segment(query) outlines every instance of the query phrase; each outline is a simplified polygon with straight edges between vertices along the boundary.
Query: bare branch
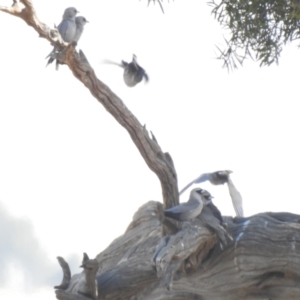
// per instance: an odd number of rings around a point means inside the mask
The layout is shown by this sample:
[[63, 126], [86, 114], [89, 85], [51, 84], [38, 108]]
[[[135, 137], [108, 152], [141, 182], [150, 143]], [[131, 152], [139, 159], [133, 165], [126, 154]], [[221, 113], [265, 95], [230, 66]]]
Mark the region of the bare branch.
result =
[[53, 288], [57, 289], [61, 289], [63, 290], [67, 289], [70, 283], [71, 278], [71, 274], [69, 266], [67, 262], [61, 257], [57, 257], [59, 263], [63, 271], [63, 279], [60, 285]]
[[121, 99], [116, 95], [103, 83], [98, 79], [83, 52], [77, 53], [73, 45], [64, 43], [61, 38], [56, 29], [51, 29], [43, 23], [39, 21], [33, 6], [32, 1], [28, 0], [19, 1], [25, 6], [21, 9], [18, 2], [14, 2], [13, 9], [3, 8], [2, 10], [23, 19], [27, 24], [35, 29], [41, 37], [45, 38], [53, 44], [59, 50], [63, 50], [59, 55], [58, 59], [69, 66], [75, 77], [79, 80], [89, 89], [91, 93], [119, 123], [127, 130], [148, 166], [158, 177], [161, 183], [164, 204], [167, 208], [178, 204], [179, 200], [176, 171], [173, 165], [169, 163], [170, 158], [165, 155], [158, 144], [148, 136], [145, 130], [137, 119], [125, 105]]
[[[141, 207], [134, 217], [125, 234], [117, 239], [105, 250], [97, 256], [100, 266], [97, 276], [98, 288], [98, 300], [105, 299], [149, 300], [158, 299], [182, 300], [187, 299], [218, 300], [234, 300], [289, 299], [293, 300], [300, 299], [300, 226], [299, 222], [300, 216], [286, 213], [265, 213], [246, 218], [234, 218], [224, 217], [228, 227], [228, 231], [234, 240], [229, 242], [222, 250], [216, 242], [216, 234], [197, 220], [186, 226], [172, 236], [162, 237], [161, 232], [162, 225], [159, 211], [163, 208], [161, 203], [151, 201]], [[59, 300], [87, 300], [79, 297], [77, 292], [85, 281], [84, 274], [73, 275], [70, 287], [67, 291], [55, 291]], [[155, 266], [161, 266], [165, 274], [159, 279], [153, 267], [153, 261]], [[180, 242], [184, 243], [180, 250]], [[164, 258], [170, 262], [165, 263]], [[174, 245], [175, 250], [170, 246]]]

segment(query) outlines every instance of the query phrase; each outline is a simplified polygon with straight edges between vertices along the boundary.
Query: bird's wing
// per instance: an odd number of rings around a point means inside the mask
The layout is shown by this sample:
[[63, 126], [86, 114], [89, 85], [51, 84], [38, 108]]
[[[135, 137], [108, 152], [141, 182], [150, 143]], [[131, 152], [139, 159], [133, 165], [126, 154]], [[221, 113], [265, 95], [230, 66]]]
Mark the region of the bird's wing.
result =
[[179, 205], [165, 210], [165, 212], [170, 212], [178, 214], [193, 210], [197, 208], [200, 204], [200, 202], [196, 200], [190, 200], [189, 202], [183, 203]]
[[64, 41], [64, 37], [68, 29], [69, 24], [68, 20], [63, 20], [58, 26], [57, 28], [60, 34]]
[[213, 229], [217, 235], [221, 243], [221, 248], [227, 244], [227, 239], [232, 240], [232, 238], [230, 234], [225, 230], [223, 226], [220, 226], [219, 220], [213, 215], [211, 210], [209, 206], [208, 205], [204, 207], [201, 214], [200, 214], [198, 218], [203, 221], [204, 221], [204, 223]]
[[211, 203], [207, 204], [207, 209], [208, 207], [211, 211], [213, 215], [213, 216], [219, 220], [221, 225], [224, 223], [221, 213], [217, 207], [212, 203], [214, 202], [209, 202]]
[[195, 183], [195, 181], [193, 181], [191, 182], [182, 189], [179, 193], [179, 195], [183, 194], [189, 187]]
[[179, 195], [183, 194], [190, 186], [196, 183], [198, 184], [208, 180], [211, 178], [211, 174], [209, 173], [206, 173], [202, 174], [198, 177], [183, 188], [179, 193]]
[[144, 78], [147, 83], [149, 81], [149, 77], [147, 73], [145, 71], [144, 69]]
[[182, 221], [186, 221], [194, 218], [198, 216], [201, 212], [203, 208], [203, 203], [202, 201], [200, 202], [196, 200], [189, 200], [188, 202], [164, 211], [165, 216], [168, 217], [178, 220]]
[[78, 42], [83, 32], [84, 28], [83, 26], [77, 26], [75, 35], [73, 41]]
[[119, 63], [109, 60], [106, 59], [101, 62], [103, 63], [116, 65], [120, 67], [124, 68], [124, 64], [122, 64], [123, 62], [122, 60], [122, 63]]
[[75, 20], [64, 20], [59, 24], [58, 28], [57, 28], [62, 38], [65, 42], [70, 43], [72, 42], [75, 36], [76, 32], [76, 25]]
[[193, 182], [198, 184], [206, 181], [211, 179], [211, 173], [206, 173], [202, 174], [197, 178], [194, 180], [195, 181]]
[[232, 201], [234, 208], [235, 211], [237, 216], [242, 217], [244, 216], [243, 209], [242, 197], [238, 190], [235, 187], [230, 177], [227, 183], [229, 191]]

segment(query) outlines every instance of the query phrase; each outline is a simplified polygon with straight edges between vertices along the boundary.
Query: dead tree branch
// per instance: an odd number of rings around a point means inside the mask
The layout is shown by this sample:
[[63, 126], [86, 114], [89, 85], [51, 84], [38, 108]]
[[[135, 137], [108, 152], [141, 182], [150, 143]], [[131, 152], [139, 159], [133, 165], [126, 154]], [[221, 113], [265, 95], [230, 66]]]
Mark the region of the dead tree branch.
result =
[[[59, 60], [68, 65], [75, 77], [85, 85], [89, 89], [91, 93], [105, 108], [128, 132], [149, 168], [157, 175], [160, 181], [162, 189], [163, 201], [167, 208], [178, 204], [179, 200], [176, 171], [168, 153], [164, 153], [154, 138], [150, 138], [148, 131], [142, 126], [138, 120], [130, 111], [119, 97], [115, 94], [103, 83], [97, 78], [94, 71], [82, 51], [77, 52], [73, 45], [64, 43], [56, 29], [52, 29], [43, 23], [39, 21], [31, 0], [14, 1], [12, 8], [0, 6], [0, 10], [20, 18], [24, 20], [28, 25], [32, 27], [38, 32], [39, 36], [44, 38], [51, 42], [57, 49], [62, 50], [59, 56]], [[25, 7], [20, 7], [22, 3]]]
[[[174, 235], [162, 236], [162, 224], [160, 218], [160, 212], [163, 208], [161, 203], [151, 201], [139, 209], [125, 234], [117, 239], [105, 250], [96, 257], [100, 266], [97, 274], [98, 294], [98, 300], [107, 299], [157, 300], [162, 299], [182, 300], [187, 299], [216, 300], [240, 300], [287, 299], [295, 300], [300, 298], [300, 216], [286, 213], [265, 213], [246, 218], [233, 219], [224, 218], [228, 226], [227, 230], [234, 240], [229, 240], [222, 250], [217, 242], [217, 235], [210, 228], [200, 225], [201, 220], [195, 220], [189, 225], [184, 226]], [[65, 291], [56, 290], [58, 300], [79, 300], [77, 292], [84, 280], [84, 274], [73, 275], [69, 288]], [[153, 266], [153, 257], [156, 266], [162, 266], [161, 276], [157, 276], [156, 270]]]

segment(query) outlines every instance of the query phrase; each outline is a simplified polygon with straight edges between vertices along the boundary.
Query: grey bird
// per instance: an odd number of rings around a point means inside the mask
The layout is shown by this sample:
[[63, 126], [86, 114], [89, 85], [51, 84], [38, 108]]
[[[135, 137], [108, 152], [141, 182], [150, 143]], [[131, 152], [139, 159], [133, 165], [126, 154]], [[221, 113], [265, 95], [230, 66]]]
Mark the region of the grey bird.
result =
[[235, 211], [237, 216], [242, 217], [244, 216], [243, 211], [243, 206], [242, 199], [241, 195], [235, 187], [231, 179], [230, 180], [230, 175], [233, 171], [225, 170], [223, 171], [218, 171], [211, 173], [206, 173], [202, 174], [183, 188], [180, 192], [180, 195], [186, 191], [191, 185], [195, 184], [199, 184], [203, 182], [208, 181], [212, 184], [215, 185], [220, 185], [226, 183], [228, 187], [229, 191]]
[[129, 87], [134, 87], [144, 79], [147, 83], [149, 80], [149, 78], [146, 72], [137, 62], [137, 58], [135, 54], [133, 54], [132, 62], [128, 63], [122, 60], [121, 63], [117, 63], [107, 60], [103, 61], [106, 63], [114, 64], [119, 66], [123, 68], [124, 70], [123, 77], [125, 84]]
[[[57, 26], [57, 29], [60, 34], [62, 38], [65, 42], [70, 43], [74, 40], [76, 33], [76, 29], [77, 29], [75, 21], [76, 14], [78, 13], [77, 9], [73, 7], [68, 7], [70, 8], [65, 9], [64, 14], [63, 14], [61, 23]], [[55, 47], [52, 51], [46, 58], [50, 57], [48, 61], [47, 65], [52, 63], [55, 59], [53, 55], [56, 51]], [[56, 66], [58, 69], [58, 64]]]
[[90, 23], [86, 20], [86, 18], [82, 16], [79, 16], [75, 18], [76, 28], [76, 32], [74, 38], [72, 42], [74, 42], [78, 43], [79, 40], [83, 32], [84, 28], [84, 25], [85, 27], [86, 23]]
[[186, 221], [191, 220], [197, 217], [201, 212], [204, 206], [208, 205], [213, 197], [208, 193], [206, 195], [206, 191], [200, 188], [196, 188], [191, 191], [189, 199], [186, 203], [183, 203], [177, 206], [164, 210], [164, 213], [166, 217], [172, 218], [181, 221]]

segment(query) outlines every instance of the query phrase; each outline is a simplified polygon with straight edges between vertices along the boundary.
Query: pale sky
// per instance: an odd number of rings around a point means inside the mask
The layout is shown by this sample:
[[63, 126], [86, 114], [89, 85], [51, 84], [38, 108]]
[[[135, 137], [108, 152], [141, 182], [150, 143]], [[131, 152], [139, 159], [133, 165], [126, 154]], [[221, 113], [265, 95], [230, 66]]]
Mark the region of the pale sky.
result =
[[[298, 94], [300, 54], [296, 44], [288, 45], [284, 50], [278, 66], [260, 68], [258, 63], [249, 61], [237, 71], [228, 73], [216, 57], [215, 44], [222, 46], [224, 32], [213, 18], [205, 1], [193, 0], [163, 2], [165, 11], [163, 16], [158, 5], [147, 6], [147, 0], [79, 1], [56, 1], [34, 0], [39, 19], [51, 26], [58, 25], [65, 8], [74, 5], [89, 22], [78, 45], [84, 52], [99, 78], [112, 89], [143, 124], [154, 133], [163, 151], [170, 153], [175, 163], [180, 188], [202, 173], [226, 169], [233, 170], [232, 180], [243, 196], [245, 216], [267, 211], [283, 211], [300, 213], [298, 178], [300, 145], [298, 131], [300, 127]], [[162, 201], [160, 184], [155, 174], [147, 167], [128, 134], [73, 75], [66, 65], [57, 72], [54, 65], [47, 66], [45, 58], [52, 49], [51, 45], [21, 20], [1, 12], [0, 25], [2, 37], [0, 61], [1, 96], [0, 101], [0, 242], [0, 298], [7, 300], [55, 300], [53, 286], [61, 282], [62, 272], [55, 256], [62, 256], [70, 263], [72, 274], [78, 273], [83, 251], [94, 257], [125, 231], [137, 209], [149, 200]], [[134, 88], [129, 88], [123, 83], [122, 70], [116, 66], [101, 64], [106, 59], [117, 61], [130, 60], [133, 53], [137, 55], [139, 63], [147, 70], [150, 80], [148, 84], [141, 83]], [[209, 190], [223, 215], [235, 215], [226, 186], [212, 186], [207, 183], [200, 186]], [[0, 0], [0, 5], [11, 5], [12, 1]], [[185, 192], [180, 201], [186, 201], [189, 193]]]

